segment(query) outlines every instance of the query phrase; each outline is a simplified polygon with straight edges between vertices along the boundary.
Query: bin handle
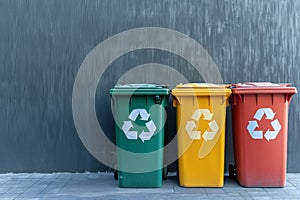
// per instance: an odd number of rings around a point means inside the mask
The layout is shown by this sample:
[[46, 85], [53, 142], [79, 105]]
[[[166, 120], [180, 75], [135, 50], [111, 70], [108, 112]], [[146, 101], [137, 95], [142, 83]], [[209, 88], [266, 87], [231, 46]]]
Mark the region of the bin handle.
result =
[[227, 93], [224, 97], [223, 95], [223, 99], [222, 103], [223, 105], [225, 101], [226, 102], [226, 106], [229, 106], [230, 102], [230, 99], [229, 99], [231, 95], [231, 93]]
[[286, 96], [286, 100], [289, 104], [291, 100], [291, 99], [295, 93], [287, 93]]
[[179, 96], [179, 99], [177, 96], [173, 96], [171, 97], [176, 99], [174, 100], [173, 98], [173, 107], [177, 107], [177, 101], [180, 105], [181, 104], [181, 100]]

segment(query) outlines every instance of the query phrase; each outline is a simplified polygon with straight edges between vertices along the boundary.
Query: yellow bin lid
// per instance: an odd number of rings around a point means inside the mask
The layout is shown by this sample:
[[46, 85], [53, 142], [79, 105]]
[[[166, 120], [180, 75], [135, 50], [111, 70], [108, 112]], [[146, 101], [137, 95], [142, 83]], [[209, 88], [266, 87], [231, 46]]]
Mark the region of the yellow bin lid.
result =
[[231, 92], [230, 85], [223, 84], [203, 83], [189, 83], [185, 84], [178, 84], [172, 91], [172, 95], [175, 96], [226, 96], [226, 97], [230, 96]]

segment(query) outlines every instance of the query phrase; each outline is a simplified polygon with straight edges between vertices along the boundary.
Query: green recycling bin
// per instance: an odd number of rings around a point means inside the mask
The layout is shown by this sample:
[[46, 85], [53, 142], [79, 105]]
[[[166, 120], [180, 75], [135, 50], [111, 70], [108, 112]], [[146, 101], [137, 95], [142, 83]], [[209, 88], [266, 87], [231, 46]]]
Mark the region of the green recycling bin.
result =
[[164, 137], [164, 127], [166, 119], [166, 113], [165, 108], [168, 104], [168, 99], [170, 92], [167, 86], [155, 84], [129, 84], [125, 85], [117, 85], [109, 91], [112, 99], [112, 109], [115, 122], [115, 129], [117, 153], [117, 175], [119, 187], [131, 187], [136, 188], [161, 187], [163, 175]]

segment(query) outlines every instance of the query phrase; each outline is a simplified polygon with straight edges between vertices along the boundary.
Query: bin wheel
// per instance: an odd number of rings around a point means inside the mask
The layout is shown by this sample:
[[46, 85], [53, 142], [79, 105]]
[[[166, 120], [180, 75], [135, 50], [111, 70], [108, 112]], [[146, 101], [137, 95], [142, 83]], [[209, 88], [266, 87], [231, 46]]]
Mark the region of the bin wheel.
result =
[[230, 164], [228, 169], [229, 171], [229, 177], [232, 179], [234, 179], [236, 174], [235, 166], [232, 164]]
[[118, 170], [114, 170], [114, 180], [118, 180]]
[[167, 170], [167, 166], [164, 166], [163, 169], [163, 178], [162, 176], [163, 180], [166, 180], [167, 179], [167, 175], [168, 171]]

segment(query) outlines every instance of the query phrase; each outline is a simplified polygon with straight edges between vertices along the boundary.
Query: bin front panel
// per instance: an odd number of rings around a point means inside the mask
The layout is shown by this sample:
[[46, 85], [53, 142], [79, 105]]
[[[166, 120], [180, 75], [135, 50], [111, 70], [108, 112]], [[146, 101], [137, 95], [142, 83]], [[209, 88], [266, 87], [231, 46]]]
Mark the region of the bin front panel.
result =
[[238, 181], [241, 185], [249, 187], [284, 187], [286, 180], [286, 168], [287, 150], [288, 106], [289, 102], [287, 98], [287, 94], [237, 94], [232, 96], [233, 133], [236, 172]]
[[155, 89], [132, 89], [124, 88], [125, 91], [119, 88], [117, 89], [112, 89], [111, 93], [113, 101], [113, 111], [116, 124], [115, 128], [116, 132], [117, 157], [118, 175], [119, 187], [160, 187], [162, 184], [162, 179], [164, 136], [164, 128], [166, 116], [165, 106], [167, 105], [168, 97], [168, 93], [167, 89], [159, 89], [156, 95]]
[[223, 187], [224, 171], [224, 156], [225, 134], [225, 126], [226, 106], [227, 102], [225, 96], [176, 96], [175, 104], [177, 112], [177, 120], [178, 152], [180, 156], [178, 160], [179, 168], [179, 182], [181, 186], [190, 187]]

